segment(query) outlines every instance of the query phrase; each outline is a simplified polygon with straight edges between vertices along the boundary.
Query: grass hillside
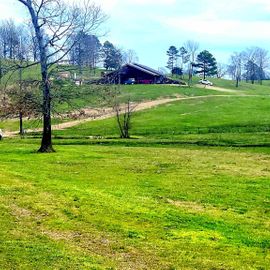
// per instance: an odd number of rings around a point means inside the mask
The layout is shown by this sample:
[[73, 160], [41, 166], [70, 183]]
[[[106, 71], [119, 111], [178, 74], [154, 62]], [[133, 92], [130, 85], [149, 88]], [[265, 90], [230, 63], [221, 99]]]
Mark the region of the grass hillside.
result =
[[[264, 134], [269, 131], [270, 121], [268, 110], [270, 103], [270, 97], [230, 96], [216, 96], [206, 97], [179, 101], [154, 108], [147, 111], [134, 113], [132, 124], [131, 134], [142, 139], [167, 139], [184, 143], [191, 143], [195, 142], [233, 145], [268, 144], [270, 143], [270, 138]], [[55, 131], [54, 134], [58, 136], [71, 137], [85, 137], [89, 136], [118, 137], [118, 131], [115, 118], [105, 120], [85, 123], [75, 127], [62, 131]]]
[[[53, 112], [57, 118], [53, 120], [53, 123], [60, 123], [64, 121], [68, 121], [69, 119], [59, 117], [59, 113], [74, 112], [82, 108], [93, 107], [98, 107], [109, 106], [105, 86], [85, 85], [79, 87], [67, 81], [62, 81], [53, 91], [53, 95], [55, 95], [57, 99], [53, 103]], [[188, 97], [210, 95], [228, 95], [228, 93], [219, 92], [209, 89], [202, 89], [194, 87], [189, 88], [183, 87], [164, 85], [130, 85], [126, 86], [121, 86], [119, 99], [121, 103], [129, 99], [135, 102], [140, 102], [165, 98]], [[6, 120], [0, 121], [0, 128], [7, 131], [13, 131], [18, 130], [19, 122], [18, 120]], [[41, 119], [37, 120], [31, 120], [25, 119], [24, 123], [25, 125], [25, 130], [42, 126]]]
[[[213, 84], [215, 86], [228, 89], [232, 89], [238, 91], [243, 91], [249, 94], [265, 94], [269, 95], [270, 93], [270, 81], [268, 80], [262, 81], [262, 85], [261, 85], [257, 82], [256, 81], [253, 85], [249, 82], [242, 81], [239, 83], [239, 87], [235, 87], [235, 81], [231, 80], [214, 78], [209, 78], [209, 79]], [[193, 85], [196, 85], [200, 78], [194, 76], [193, 81]]]
[[[176, 269], [228, 270], [268, 269], [270, 264], [270, 232], [269, 228], [270, 212], [270, 154], [269, 117], [270, 99], [267, 86], [255, 86], [251, 89], [245, 88], [235, 92], [193, 87], [189, 88], [158, 85], [123, 86], [120, 98], [122, 102], [130, 98], [137, 102], [166, 98], [183, 97], [187, 98], [135, 113], [132, 119], [131, 140], [119, 139], [115, 118], [98, 121], [86, 122], [68, 129], [53, 131], [56, 154], [36, 154], [40, 141], [40, 134], [34, 134], [36, 138], [26, 136], [22, 139], [5, 137], [0, 143], [0, 269], [90, 269], [94, 270], [123, 269], [171, 270]], [[61, 87], [61, 94], [72, 89], [73, 101], [77, 108], [88, 106], [100, 106], [100, 97], [96, 90], [87, 87], [73, 88], [68, 84]], [[18, 123], [14, 120], [0, 121], [0, 128], [15, 130]], [[25, 121], [28, 126], [41, 126], [41, 121]], [[68, 109], [67, 104], [61, 103], [58, 108], [63, 112]], [[71, 120], [55, 118], [54, 123]], [[231, 89], [220, 82], [216, 86]]]

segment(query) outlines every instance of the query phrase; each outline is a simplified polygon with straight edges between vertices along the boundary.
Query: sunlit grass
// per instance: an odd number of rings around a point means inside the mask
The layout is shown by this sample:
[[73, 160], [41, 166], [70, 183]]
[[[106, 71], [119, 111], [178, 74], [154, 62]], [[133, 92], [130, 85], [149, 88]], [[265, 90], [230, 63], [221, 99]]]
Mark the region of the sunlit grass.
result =
[[269, 262], [269, 170], [269, 160], [268, 155], [257, 153], [214, 148], [158, 148], [68, 145], [54, 145], [58, 152], [49, 156], [34, 153], [37, 144], [28, 140], [24, 142], [14, 141], [1, 142], [0, 154], [1, 196], [1, 241], [0, 245], [1, 251], [0, 261], [4, 269], [38, 268], [49, 269], [56, 268], [91, 269], [234, 269], [266, 269]]

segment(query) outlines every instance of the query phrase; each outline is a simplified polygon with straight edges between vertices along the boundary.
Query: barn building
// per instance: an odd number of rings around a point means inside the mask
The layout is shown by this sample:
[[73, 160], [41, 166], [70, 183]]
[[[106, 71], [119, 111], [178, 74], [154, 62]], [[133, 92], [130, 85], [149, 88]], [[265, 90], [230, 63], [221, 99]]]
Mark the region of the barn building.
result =
[[140, 64], [135, 63], [123, 65], [119, 70], [111, 72], [105, 75], [104, 74], [103, 82], [110, 83], [132, 84], [156, 84], [168, 83], [172, 83], [176, 82], [169, 79], [163, 74], [162, 73], [151, 68]]

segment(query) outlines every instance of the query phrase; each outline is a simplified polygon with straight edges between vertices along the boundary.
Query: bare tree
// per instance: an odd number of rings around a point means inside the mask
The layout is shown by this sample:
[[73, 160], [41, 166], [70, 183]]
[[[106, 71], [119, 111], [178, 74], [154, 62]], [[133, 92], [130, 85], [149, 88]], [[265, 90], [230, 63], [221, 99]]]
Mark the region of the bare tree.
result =
[[99, 92], [101, 93], [103, 100], [107, 106], [112, 107], [115, 114], [117, 125], [119, 132], [120, 138], [124, 138], [126, 139], [130, 138], [131, 121], [134, 111], [136, 107], [136, 104], [132, 102], [130, 97], [123, 101], [120, 97], [121, 93], [121, 86], [118, 82], [118, 84], [114, 84], [115, 80], [116, 79], [112, 78], [112, 83], [110, 83], [104, 86]]
[[69, 53], [78, 41], [78, 40], [71, 41], [72, 37], [76, 36], [79, 32], [90, 33], [95, 32], [106, 17], [99, 6], [92, 4], [89, 0], [84, 2], [82, 6], [73, 4], [72, 6], [65, 4], [63, 0], [17, 0], [27, 9], [30, 16], [35, 35], [36, 41], [38, 45], [39, 61], [31, 64], [31, 66], [40, 62], [42, 79], [43, 103], [43, 133], [41, 145], [39, 152], [53, 152], [51, 126], [51, 88], [49, 79], [50, 75], [49, 71], [57, 63], [65, 59]]
[[239, 84], [241, 80], [242, 76], [243, 58], [244, 60], [243, 53], [239, 53], [235, 52], [232, 56], [231, 54], [230, 63], [230, 64], [228, 68], [229, 73], [231, 74], [233, 79], [235, 79], [236, 83], [236, 87], [239, 87]]
[[41, 115], [41, 104], [40, 99], [38, 93], [38, 83], [40, 82], [34, 81], [20, 81], [19, 83], [14, 85], [8, 86], [5, 92], [5, 96], [2, 96], [0, 103], [0, 118], [19, 118], [19, 124], [20, 132], [19, 130], [20, 135], [24, 135], [23, 122], [24, 117], [32, 118], [36, 118]]
[[217, 63], [217, 78], [223, 78], [226, 74], [228, 68], [226, 67], [228, 66], [222, 63]]
[[269, 60], [270, 60], [268, 55], [268, 51], [259, 47], [255, 47], [257, 62], [257, 64], [259, 68], [258, 80], [261, 85], [262, 85], [262, 80], [265, 79], [266, 75], [266, 68], [269, 67]]
[[139, 59], [136, 52], [134, 51], [136, 50], [130, 49], [127, 50], [122, 52], [123, 58], [123, 63], [127, 64], [134, 63], [135, 63], [139, 61]]
[[185, 41], [184, 47], [187, 51], [190, 56], [189, 61], [189, 81], [189, 86], [192, 81], [193, 71], [193, 69], [196, 57], [196, 54], [199, 48], [199, 43], [195, 41], [189, 40], [186, 43]]
[[120, 134], [120, 137], [123, 138], [127, 139], [130, 138], [130, 132], [129, 134], [131, 127], [131, 119], [135, 106], [131, 101], [129, 98], [126, 103], [122, 105], [122, 106], [118, 103], [115, 104], [114, 108], [116, 115], [117, 122]]

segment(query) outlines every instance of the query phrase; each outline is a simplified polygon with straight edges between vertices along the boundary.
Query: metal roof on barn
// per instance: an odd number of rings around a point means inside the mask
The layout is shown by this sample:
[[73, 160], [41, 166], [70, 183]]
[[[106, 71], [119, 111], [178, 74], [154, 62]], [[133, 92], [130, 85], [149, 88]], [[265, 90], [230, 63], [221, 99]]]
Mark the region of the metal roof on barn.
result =
[[153, 76], [163, 76], [163, 74], [158, 71], [155, 70], [151, 68], [144, 65], [139, 64], [135, 63], [129, 63], [131, 64], [127, 64], [124, 66], [129, 66], [142, 71], [149, 74]]

